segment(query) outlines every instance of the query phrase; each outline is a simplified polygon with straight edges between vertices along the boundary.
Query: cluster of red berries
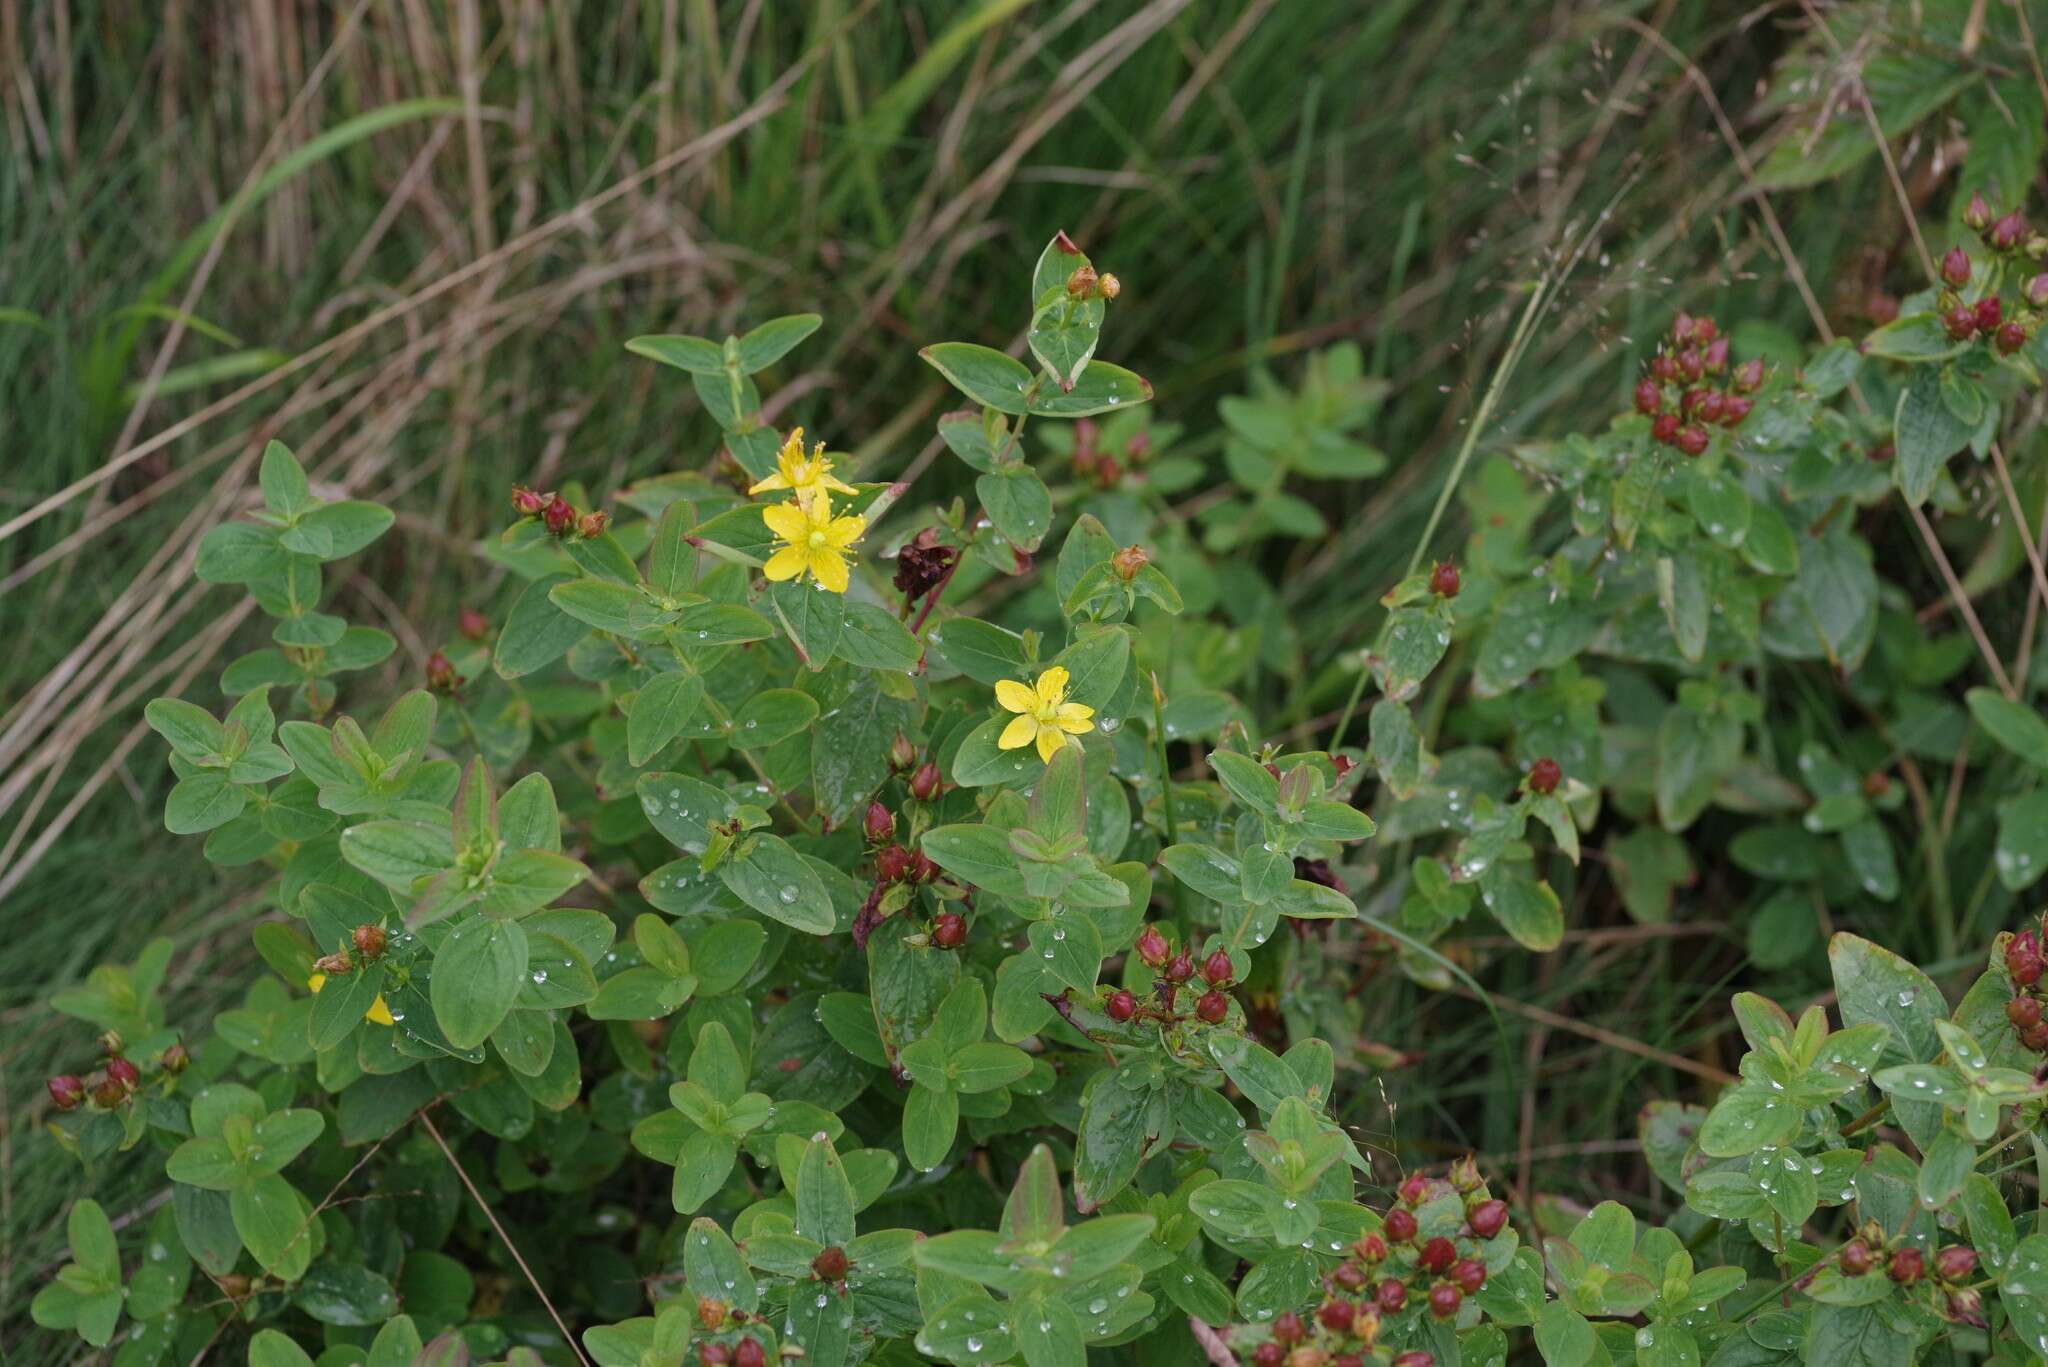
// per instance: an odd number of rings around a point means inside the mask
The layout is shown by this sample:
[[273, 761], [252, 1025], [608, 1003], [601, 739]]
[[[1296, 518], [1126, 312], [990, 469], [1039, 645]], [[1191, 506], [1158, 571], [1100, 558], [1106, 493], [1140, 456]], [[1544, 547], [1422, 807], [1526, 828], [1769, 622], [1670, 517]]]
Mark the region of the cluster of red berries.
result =
[[427, 659], [424, 666], [424, 680], [429, 691], [444, 695], [452, 695], [459, 691], [467, 680], [443, 651], [436, 649]]
[[[1134, 941], [1133, 949], [1143, 962], [1160, 973], [1153, 992], [1158, 1006], [1145, 1005], [1129, 990], [1118, 989], [1107, 995], [1103, 1009], [1114, 1020], [1122, 1024], [1142, 1016], [1169, 1021], [1183, 1019], [1174, 1009], [1181, 988], [1198, 974], [1191, 950], [1182, 948], [1177, 952], [1156, 926], [1147, 924]], [[1228, 952], [1219, 948], [1206, 957], [1198, 969], [1205, 988], [1195, 1004], [1194, 1015], [1207, 1024], [1219, 1024], [1228, 1018], [1230, 999], [1226, 990], [1234, 979], [1234, 969]]]
[[1750, 396], [1763, 384], [1763, 362], [1753, 359], [1730, 369], [1728, 340], [1711, 317], [1694, 318], [1681, 312], [1673, 323], [1669, 342], [1662, 345], [1633, 392], [1634, 410], [1652, 418], [1652, 435], [1659, 443], [1674, 447], [1688, 456], [1699, 456], [1708, 448], [1711, 426], [1738, 427], [1754, 408]]
[[2027, 929], [2012, 937], [2005, 946], [2003, 958], [2016, 995], [2006, 1004], [2006, 1013], [2022, 1044], [2036, 1053], [2048, 1053], [2048, 1019], [2044, 1019], [2044, 997], [2040, 986], [2045, 966], [2040, 935], [2034, 929]]
[[513, 508], [522, 517], [539, 518], [549, 534], [558, 539], [565, 539], [572, 534], [583, 539], [593, 539], [604, 534], [609, 524], [609, 514], [601, 510], [581, 513], [557, 493], [537, 491], [522, 485], [514, 485], [511, 496]]
[[[1900, 1287], [1912, 1287], [1930, 1279], [1942, 1298], [1942, 1310], [1952, 1321], [1983, 1326], [1980, 1293], [1964, 1285], [1976, 1271], [1979, 1257], [1973, 1247], [1958, 1244], [1941, 1248], [1934, 1254], [1931, 1268], [1922, 1249], [1899, 1240], [1888, 1240], [1880, 1223], [1867, 1220], [1854, 1237], [1839, 1248], [1835, 1261], [1841, 1275], [1857, 1279], [1880, 1271]], [[1801, 1284], [1810, 1283], [1815, 1273], [1809, 1273]]]
[[[91, 1084], [77, 1075], [61, 1074], [47, 1078], [46, 1087], [52, 1103], [59, 1111], [72, 1112], [90, 1101], [98, 1109], [113, 1110], [128, 1101], [142, 1086], [142, 1078], [137, 1066], [123, 1054], [123, 1042], [116, 1032], [110, 1031], [99, 1037], [105, 1060], [100, 1076]], [[190, 1061], [189, 1053], [181, 1042], [173, 1042], [159, 1059], [159, 1066], [164, 1073], [174, 1076], [186, 1070]]]
[[[887, 916], [880, 905], [891, 886], [929, 884], [939, 877], [941, 870], [922, 850], [913, 850], [895, 841], [897, 818], [882, 802], [873, 800], [865, 813], [862, 830], [869, 844], [875, 848], [876, 881], [853, 923], [852, 934], [857, 947], [865, 949], [868, 937]], [[890, 762], [899, 773], [910, 771], [906, 785], [912, 797], [920, 802], [933, 801], [945, 788], [936, 764], [929, 759], [920, 762], [917, 748], [899, 731], [891, 745]], [[967, 927], [963, 916], [949, 911], [936, 917], [930, 931], [930, 942], [942, 949], [955, 949], [965, 943]]]
[[[1476, 1294], [1486, 1283], [1487, 1271], [1476, 1245], [1461, 1249], [1458, 1240], [1440, 1235], [1422, 1239], [1416, 1211], [1448, 1187], [1463, 1196], [1467, 1216], [1462, 1238], [1472, 1245], [1498, 1236], [1508, 1223], [1506, 1203], [1490, 1196], [1474, 1162], [1469, 1157], [1453, 1164], [1448, 1183], [1415, 1174], [1404, 1180], [1380, 1230], [1360, 1237], [1345, 1260], [1324, 1277], [1325, 1298], [1308, 1321], [1291, 1311], [1274, 1319], [1269, 1338], [1252, 1352], [1253, 1367], [1363, 1367], [1385, 1319], [1405, 1310], [1418, 1292], [1432, 1317], [1446, 1322], [1458, 1315], [1466, 1297]], [[1433, 1360], [1428, 1353], [1410, 1352], [1394, 1358], [1394, 1367], [1431, 1367]]]
[[[1943, 289], [1936, 302], [1944, 329], [1951, 339], [1962, 343], [1981, 338], [2003, 355], [2013, 355], [2029, 342], [2039, 317], [2023, 308], [2010, 317], [1996, 291], [1973, 301], [1964, 301], [1958, 293], [1971, 283], [1975, 265], [1960, 245], [1951, 247], [1940, 260], [1939, 273]], [[1962, 218], [1994, 253], [2009, 256], [2022, 253], [2035, 261], [2048, 254], [2048, 239], [2029, 233], [2024, 219], [2017, 211], [1996, 218], [1980, 194], [1974, 195]], [[2020, 289], [2020, 304], [2036, 309], [2048, 308], [2048, 273], [2034, 274]]]
[[1150, 434], [1142, 429], [1125, 439], [1119, 451], [1113, 451], [1100, 445], [1100, 429], [1090, 419], [1075, 420], [1072, 462], [1077, 476], [1093, 480], [1103, 488], [1114, 488], [1128, 469], [1133, 469], [1148, 462], [1153, 454]]
[[[766, 1350], [759, 1339], [749, 1336], [740, 1338], [733, 1344], [706, 1340], [698, 1345], [697, 1360], [701, 1367], [766, 1367], [767, 1359]], [[699, 1297], [696, 1308], [699, 1325], [708, 1332], [718, 1333], [744, 1325], [749, 1317], [746, 1312], [715, 1298]]]

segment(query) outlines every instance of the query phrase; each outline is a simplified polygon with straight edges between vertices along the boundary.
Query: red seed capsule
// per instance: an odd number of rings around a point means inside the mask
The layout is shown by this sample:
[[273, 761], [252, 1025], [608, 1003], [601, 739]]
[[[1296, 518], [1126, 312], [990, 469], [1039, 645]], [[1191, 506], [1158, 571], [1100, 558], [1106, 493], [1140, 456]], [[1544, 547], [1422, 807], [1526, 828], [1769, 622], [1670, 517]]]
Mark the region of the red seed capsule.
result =
[[48, 1078], [46, 1085], [53, 1104], [61, 1111], [71, 1111], [86, 1101], [87, 1090], [82, 1080], [74, 1075], [59, 1075]]
[[2016, 210], [1998, 219], [1991, 225], [1986, 239], [1993, 248], [2000, 251], [2010, 251], [2018, 247], [2026, 235], [2026, 222], [2020, 212]]
[[1761, 386], [1764, 378], [1764, 367], [1761, 359], [1754, 358], [1737, 367], [1733, 376], [1733, 383], [1736, 390], [1743, 393], [1753, 392]]
[[544, 524], [550, 534], [559, 538], [565, 536], [575, 525], [577, 517], [574, 507], [561, 497], [555, 494], [540, 513]]
[[736, 1347], [733, 1358], [733, 1367], [765, 1367], [765, 1350], [759, 1340], [749, 1338], [741, 1341]]
[[713, 1342], [705, 1342], [698, 1347], [698, 1361], [701, 1367], [724, 1367], [732, 1361], [731, 1351], [726, 1345]]
[[363, 924], [355, 927], [351, 934], [351, 941], [358, 954], [366, 960], [375, 960], [386, 951], [388, 940], [386, 932], [379, 926], [372, 924]]
[[511, 497], [512, 505], [521, 516], [537, 516], [543, 512], [553, 496], [549, 494], [538, 492], [522, 485], [515, 484], [512, 489]]
[[877, 875], [883, 882], [899, 882], [909, 875], [913, 862], [911, 852], [899, 845], [891, 845], [882, 849], [877, 856]]
[[181, 1074], [190, 1066], [189, 1050], [180, 1042], [175, 1042], [162, 1053], [159, 1062], [162, 1070], [173, 1075]]
[[1212, 1024], [1219, 1024], [1227, 1018], [1229, 1009], [1229, 997], [1222, 992], [1213, 990], [1204, 994], [1197, 1002], [1196, 1014], [1203, 1021]]
[[104, 1109], [111, 1109], [124, 1103], [129, 1097], [129, 1090], [116, 1079], [110, 1076], [103, 1076], [90, 1092], [93, 1102]]
[[1147, 925], [1134, 941], [1134, 948], [1143, 962], [1154, 968], [1163, 967], [1171, 956], [1171, 949], [1168, 942], [1155, 926]]
[[1709, 424], [1718, 424], [1724, 415], [1725, 399], [1721, 393], [1707, 390], [1695, 407], [1695, 415], [1699, 421]]
[[1679, 432], [1676, 442], [1678, 449], [1688, 456], [1697, 456], [1705, 452], [1709, 443], [1709, 436], [1704, 428], [1696, 426], [1686, 426]]
[[2021, 350], [2028, 342], [2028, 335], [2024, 326], [2015, 319], [2002, 324], [1994, 335], [1994, 345], [2001, 355], [2012, 355]]
[[1732, 428], [1738, 426], [1749, 414], [1753, 408], [1753, 402], [1749, 398], [1738, 395], [1729, 395], [1724, 401], [1721, 420], [1723, 426]]
[[1649, 369], [1651, 377], [1661, 383], [1672, 383], [1678, 378], [1679, 370], [1676, 360], [1668, 353], [1660, 353], [1650, 361]]
[[1656, 413], [1662, 407], [1662, 395], [1661, 386], [1653, 379], [1646, 377], [1638, 382], [1634, 391], [1634, 404], [1636, 411], [1645, 415]]
[[1355, 1314], [1355, 1307], [1347, 1301], [1333, 1299], [1324, 1302], [1316, 1311], [1316, 1318], [1323, 1327], [1335, 1333], [1347, 1333], [1351, 1327]]
[[934, 881], [939, 876], [939, 867], [925, 854], [920, 850], [913, 853], [909, 876], [911, 881], [922, 884]]
[[1335, 1286], [1354, 1293], [1363, 1290], [1369, 1283], [1370, 1279], [1366, 1271], [1356, 1262], [1348, 1259], [1339, 1264], [1330, 1274], [1330, 1280]]
[[963, 917], [956, 913], [941, 914], [935, 921], [931, 942], [941, 949], [955, 949], [965, 942], [967, 932], [966, 924]]
[[1703, 366], [1707, 374], [1718, 374], [1726, 368], [1729, 359], [1730, 345], [1727, 338], [1721, 337], [1713, 340], [1705, 348], [1703, 354]]
[[2040, 1024], [2043, 1018], [2042, 1006], [2038, 1000], [2029, 996], [2018, 996], [2007, 1002], [2005, 1010], [2009, 1020], [2015, 1027], [2023, 1031]]
[[1407, 1296], [1407, 1289], [1404, 1283], [1394, 1278], [1388, 1278], [1381, 1281], [1375, 1293], [1375, 1302], [1383, 1313], [1390, 1314], [1396, 1313], [1405, 1307]]
[[127, 1091], [132, 1092], [138, 1088], [141, 1080], [139, 1071], [133, 1063], [124, 1057], [115, 1057], [108, 1060], [106, 1070], [108, 1078], [118, 1083]]
[[1696, 382], [1701, 379], [1704, 372], [1704, 359], [1698, 350], [1689, 347], [1680, 351], [1677, 357], [1677, 362], [1680, 372], [1688, 382]]
[[1442, 1273], [1447, 1271], [1456, 1260], [1456, 1249], [1451, 1240], [1441, 1235], [1429, 1239], [1423, 1246], [1418, 1257], [1418, 1264], [1429, 1273]]
[[1164, 971], [1165, 978], [1174, 983], [1184, 983], [1194, 976], [1195, 969], [1191, 954], [1184, 949], [1168, 962]]
[[1973, 230], [1981, 232], [1990, 225], [1993, 219], [1992, 210], [1980, 192], [1974, 192], [1962, 213], [1962, 223]]
[[1398, 1206], [1389, 1210], [1383, 1222], [1383, 1231], [1389, 1241], [1396, 1244], [1407, 1243], [1415, 1237], [1419, 1228], [1416, 1218], [1411, 1211]]
[[1971, 274], [1971, 266], [1967, 253], [1959, 246], [1954, 246], [1942, 258], [1940, 272], [1943, 282], [1952, 287], [1959, 288], [1967, 284]]
[[1120, 990], [1111, 994], [1106, 1003], [1105, 1009], [1110, 1018], [1120, 1023], [1130, 1021], [1136, 1015], [1138, 1003], [1136, 997], [1128, 991]]
[[458, 631], [465, 638], [474, 641], [480, 641], [488, 635], [490, 628], [489, 620], [484, 614], [471, 607], [463, 607], [460, 612], [458, 620]]
[[1843, 1246], [1837, 1260], [1841, 1272], [1847, 1277], [1861, 1277], [1868, 1274], [1875, 1264], [1875, 1258], [1867, 1243], [1861, 1239], [1854, 1239]]
[[1480, 1239], [1490, 1239], [1496, 1236], [1507, 1223], [1508, 1209], [1505, 1202], [1497, 1199], [1481, 1201], [1467, 1212], [1467, 1222], [1473, 1234]]
[[1664, 445], [1675, 445], [1681, 428], [1681, 419], [1675, 413], [1662, 413], [1653, 420], [1651, 434], [1654, 440]]
[[1562, 769], [1553, 758], [1544, 757], [1538, 759], [1531, 767], [1527, 776], [1527, 786], [1531, 791], [1540, 795], [1548, 795], [1556, 790], [1562, 779]]
[[1292, 1310], [1286, 1310], [1274, 1319], [1271, 1331], [1273, 1338], [1280, 1343], [1289, 1345], [1300, 1342], [1306, 1335], [1306, 1327], [1298, 1314]]
[[1458, 595], [1461, 583], [1459, 570], [1454, 562], [1437, 562], [1431, 573], [1430, 582], [1431, 591], [1439, 597], [1452, 598]]
[[1375, 1265], [1385, 1260], [1389, 1254], [1388, 1244], [1384, 1237], [1377, 1233], [1366, 1233], [1352, 1245], [1352, 1250], [1357, 1257], [1369, 1264]]
[[1457, 1315], [1464, 1297], [1457, 1286], [1446, 1283], [1440, 1283], [1432, 1287], [1428, 1295], [1428, 1303], [1431, 1315], [1439, 1319], [1450, 1319]]
[[844, 1280], [851, 1264], [844, 1250], [836, 1246], [831, 1246], [822, 1250], [812, 1261], [812, 1273], [821, 1280], [836, 1282]]
[[1435, 1361], [1432, 1354], [1421, 1350], [1412, 1350], [1401, 1354], [1393, 1360], [1391, 1367], [1435, 1367]]
[[2021, 1033], [2020, 1040], [2023, 1046], [2035, 1052], [2048, 1052], [2048, 1019]]
[[1216, 987], [1224, 986], [1232, 980], [1233, 972], [1230, 956], [1225, 950], [1217, 949], [1203, 963], [1201, 970], [1204, 980]]
[[1968, 341], [1977, 331], [1976, 311], [1970, 306], [1959, 304], [1943, 315], [1943, 324], [1946, 332], [1954, 341]]
[[1285, 1359], [1285, 1350], [1279, 1343], [1269, 1341], [1258, 1345], [1252, 1352], [1252, 1361], [1255, 1367], [1283, 1367]]
[[896, 827], [895, 815], [879, 802], [872, 802], [865, 814], [863, 826], [865, 837], [872, 843], [879, 844], [888, 841], [893, 837]]
[[2003, 320], [2002, 305], [1998, 296], [1993, 295], [1980, 299], [1974, 306], [1974, 314], [1978, 330], [1983, 331], [1994, 331]]
[[1686, 311], [1680, 311], [1674, 319], [1672, 326], [1672, 338], [1674, 342], [1683, 345], [1692, 340], [1694, 334], [1695, 320]]
[[1474, 1259], [1460, 1259], [1453, 1264], [1448, 1275], [1466, 1296], [1478, 1293], [1486, 1282], [1487, 1272], [1484, 1264]]
[[909, 789], [912, 796], [920, 801], [929, 801], [941, 791], [942, 781], [937, 767], [934, 762], [927, 760], [914, 773], [909, 784]]
[[2016, 984], [2023, 987], [2031, 986], [2042, 977], [2043, 965], [2039, 936], [2030, 929], [2014, 935], [2005, 948], [2005, 960], [2009, 975]]
[[1918, 1248], [1908, 1246], [1897, 1249], [1891, 1255], [1888, 1271], [1891, 1280], [1901, 1285], [1911, 1285], [1920, 1280], [1924, 1273], [1924, 1257]]
[[1952, 1282], [1966, 1280], [1973, 1272], [1978, 1261], [1975, 1249], [1964, 1245], [1951, 1245], [1940, 1250], [1936, 1255], [1935, 1266], [1937, 1274], [1942, 1280]]

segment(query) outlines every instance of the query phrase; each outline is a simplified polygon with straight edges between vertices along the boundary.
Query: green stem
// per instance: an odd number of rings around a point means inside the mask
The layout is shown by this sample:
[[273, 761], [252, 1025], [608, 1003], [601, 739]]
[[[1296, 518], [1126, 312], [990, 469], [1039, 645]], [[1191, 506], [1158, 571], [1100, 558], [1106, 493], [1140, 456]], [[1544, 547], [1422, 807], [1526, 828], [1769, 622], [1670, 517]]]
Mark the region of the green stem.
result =
[[1177, 836], [1177, 823], [1166, 738], [1163, 720], [1163, 694], [1158, 685], [1156, 673], [1151, 676], [1155, 735], [1161, 768], [1162, 802], [1168, 843], [1173, 843]]

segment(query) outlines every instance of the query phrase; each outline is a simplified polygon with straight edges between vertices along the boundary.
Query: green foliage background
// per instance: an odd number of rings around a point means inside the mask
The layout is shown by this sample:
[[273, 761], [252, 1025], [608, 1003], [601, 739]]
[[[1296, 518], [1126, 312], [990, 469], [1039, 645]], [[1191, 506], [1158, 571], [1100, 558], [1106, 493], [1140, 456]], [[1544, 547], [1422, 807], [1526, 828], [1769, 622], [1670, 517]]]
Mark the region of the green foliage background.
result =
[[[78, 1062], [79, 1030], [42, 1009], [48, 993], [162, 932], [175, 938], [174, 1010], [203, 1020], [245, 956], [246, 885], [212, 872], [159, 827], [163, 769], [142, 739], [141, 704], [244, 649], [235, 620], [184, 588], [198, 535], [236, 509], [267, 435], [286, 435], [317, 478], [396, 504], [402, 520], [340, 597], [401, 637], [388, 695], [448, 631], [456, 604], [427, 586], [462, 581], [473, 604], [502, 611], [509, 589], [470, 545], [501, 523], [506, 485], [577, 479], [598, 490], [704, 458], [717, 433], [691, 395], [621, 347], [640, 332], [709, 332], [813, 308], [833, 320], [777, 400], [879, 476], [956, 480], [929, 433], [951, 398], [914, 353], [927, 340], [983, 335], [1052, 227], [1064, 227], [1122, 279], [1116, 353], [1158, 384], [1157, 407], [1220, 472], [1216, 399], [1330, 341], [1355, 337], [1389, 392], [1368, 436], [1393, 462], [1364, 504], [1326, 509], [1337, 534], [1268, 557], [1303, 651], [1299, 670], [1256, 680], [1259, 713], [1300, 722], [1343, 706], [1335, 655], [1369, 642], [1532, 281], [1589, 225], [1598, 230], [1481, 433], [1482, 448], [1597, 423], [1622, 406], [1651, 333], [1681, 307], [1743, 321], [1754, 345], [1812, 331], [1784, 248], [1842, 332], [1911, 248], [1884, 169], [1853, 124], [1813, 131], [1827, 81], [1762, 83], [1779, 61], [1814, 46], [1785, 16], [1700, 1], [1531, 5], [1491, 0], [870, 3], [348, 4], [321, 8], [24, 1], [0, 25], [0, 662], [0, 1079], [0, 1350], [27, 1363], [64, 1349], [14, 1315], [59, 1254], [75, 1168], [34, 1134], [43, 1075]], [[1359, 983], [1384, 1045], [1425, 1063], [1351, 1095], [1349, 1121], [1374, 1142], [1430, 1162], [1416, 1134], [1455, 1135], [1527, 1191], [1580, 1201], [1651, 1196], [1656, 1184], [1628, 1141], [1643, 1098], [1689, 1094], [1740, 1051], [1720, 1004], [1738, 982], [1795, 998], [1826, 981], [1819, 948], [1754, 963], [1745, 891], [1706, 868], [1668, 926], [1633, 922], [1611, 869], [1561, 889], [1580, 935], [1553, 956], [1510, 956], [1489, 981], [1503, 1016], [1381, 976]], [[1846, 6], [1830, 23], [1863, 64], [1909, 196], [1947, 196], [1933, 153], [1982, 116], [1985, 86], [1913, 65], [1916, 51], [1961, 52], [1970, 4], [1920, 5], [1924, 31], [1904, 32], [1903, 5]], [[1980, 957], [1958, 928], [1938, 866], [1915, 860], [1886, 943], [1940, 971]], [[1945, 524], [1973, 589], [2002, 583], [2017, 553], [1967, 516]], [[1795, 682], [1774, 704], [1827, 731], [1838, 703]], [[2025, 596], [1993, 592], [1980, 607], [1998, 640], [2013, 636]]]

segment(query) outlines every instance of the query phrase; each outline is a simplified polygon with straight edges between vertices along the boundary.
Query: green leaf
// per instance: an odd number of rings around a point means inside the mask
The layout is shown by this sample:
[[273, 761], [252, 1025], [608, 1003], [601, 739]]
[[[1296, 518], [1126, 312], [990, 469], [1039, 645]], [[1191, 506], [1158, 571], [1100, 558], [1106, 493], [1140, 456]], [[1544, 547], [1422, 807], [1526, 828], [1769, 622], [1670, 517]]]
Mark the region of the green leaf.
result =
[[845, 619], [835, 649], [837, 657], [859, 667], [882, 670], [910, 671], [915, 668], [923, 652], [918, 642], [893, 614], [873, 604], [849, 601], [845, 607]]
[[736, 749], [747, 750], [770, 746], [810, 728], [819, 713], [819, 705], [810, 695], [794, 689], [769, 689], [756, 694], [739, 708], [733, 719], [730, 742]]
[[1051, 527], [1053, 510], [1051, 494], [1041, 479], [1030, 467], [1019, 462], [981, 476], [976, 480], [976, 494], [996, 531], [1026, 553], [1036, 552]]
[[625, 343], [625, 349], [636, 355], [695, 374], [708, 375], [721, 375], [726, 367], [723, 347], [707, 339], [685, 335], [648, 335], [632, 338]]
[[312, 1220], [310, 1203], [286, 1180], [274, 1173], [262, 1173], [229, 1193], [229, 1208], [238, 1234], [256, 1262], [283, 1281], [296, 1280], [310, 1264], [313, 1241], [306, 1231]]
[[1089, 364], [1070, 390], [1063, 391], [1040, 382], [1026, 398], [1026, 410], [1033, 415], [1068, 419], [1095, 415], [1149, 402], [1153, 395], [1152, 385], [1137, 374], [1108, 362], [1094, 361]]
[[821, 316], [812, 312], [775, 318], [754, 328], [738, 340], [738, 363], [741, 369], [750, 374], [766, 369], [815, 332], [822, 322]]
[[557, 660], [588, 633], [588, 626], [565, 613], [550, 597], [555, 587], [575, 581], [575, 576], [561, 573], [546, 575], [529, 583], [515, 602], [496, 643], [493, 664], [500, 676], [510, 680], [530, 674]]
[[528, 969], [528, 942], [517, 923], [475, 915], [457, 925], [434, 956], [430, 994], [435, 1020], [450, 1043], [459, 1049], [472, 1049], [484, 1043], [516, 1002]]
[[905, 1155], [912, 1167], [921, 1172], [929, 1172], [943, 1162], [953, 1143], [957, 1130], [959, 1111], [958, 1094], [949, 1091], [942, 1092], [919, 1085], [911, 1089], [903, 1110], [902, 1133]]
[[250, 1340], [248, 1348], [248, 1367], [312, 1367], [312, 1359], [291, 1339], [276, 1329], [264, 1329], [257, 1332]]
[[1025, 395], [1036, 382], [1032, 372], [1024, 365], [1003, 353], [984, 346], [968, 343], [941, 343], [923, 348], [919, 354], [953, 385], [978, 403], [1012, 415], [1023, 415], [1033, 411], [1027, 404]]
[[806, 578], [769, 584], [767, 593], [777, 618], [804, 661], [814, 670], [822, 670], [831, 659], [844, 625], [846, 599], [843, 594], [827, 591]]
[[1993, 689], [1979, 687], [1967, 691], [1966, 700], [1972, 716], [1998, 744], [2036, 768], [2048, 773], [2048, 722], [2030, 707], [2008, 699]]
[[303, 466], [281, 441], [271, 440], [267, 445], [260, 464], [259, 483], [267, 506], [271, 512], [288, 519], [295, 519], [316, 505]]
[[1948, 458], [1970, 441], [1974, 427], [1955, 416], [1942, 396], [1941, 367], [1917, 366], [1899, 397], [1894, 418], [1894, 481], [1910, 505], [1923, 504], [1932, 492]]
[[752, 837], [753, 847], [747, 854], [729, 856], [718, 864], [717, 873], [728, 889], [756, 911], [806, 934], [822, 935], [831, 934], [837, 921], [828, 891], [816, 872], [782, 838], [764, 833]]
[[1998, 832], [1994, 858], [2001, 883], [2010, 890], [2021, 891], [2038, 881], [2048, 870], [2048, 790], [2039, 791], [1998, 803]]
[[635, 766], [643, 765], [668, 744], [701, 707], [704, 690], [702, 679], [695, 675], [665, 673], [656, 676], [635, 695], [628, 721], [627, 737], [629, 762]]
[[1547, 881], [1537, 880], [1517, 865], [1496, 861], [1478, 880], [1483, 902], [1507, 932], [1526, 948], [1539, 952], [1555, 949], [1562, 939], [1564, 924], [1560, 900]]
[[930, 642], [949, 665], [975, 681], [989, 686], [1003, 680], [1025, 681], [1033, 671], [1022, 638], [1006, 629], [973, 618], [955, 617], [944, 621], [941, 628], [930, 632]]
[[231, 782], [224, 773], [203, 771], [181, 781], [167, 795], [165, 807], [165, 826], [172, 834], [194, 834], [216, 829], [240, 815], [248, 803], [248, 791]]

